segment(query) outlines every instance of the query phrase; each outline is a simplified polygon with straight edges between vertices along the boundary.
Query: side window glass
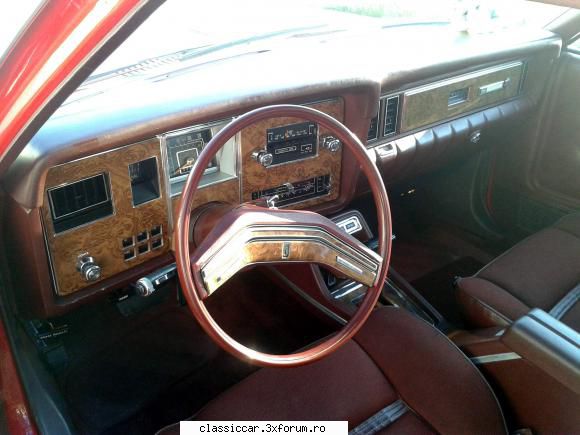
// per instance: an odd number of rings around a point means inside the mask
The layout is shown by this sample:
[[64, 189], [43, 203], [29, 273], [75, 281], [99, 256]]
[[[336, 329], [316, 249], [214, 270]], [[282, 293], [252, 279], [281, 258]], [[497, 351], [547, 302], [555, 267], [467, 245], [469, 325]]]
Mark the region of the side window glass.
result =
[[576, 40], [568, 45], [568, 50], [573, 52], [576, 53], [580, 54], [580, 38], [579, 36]]

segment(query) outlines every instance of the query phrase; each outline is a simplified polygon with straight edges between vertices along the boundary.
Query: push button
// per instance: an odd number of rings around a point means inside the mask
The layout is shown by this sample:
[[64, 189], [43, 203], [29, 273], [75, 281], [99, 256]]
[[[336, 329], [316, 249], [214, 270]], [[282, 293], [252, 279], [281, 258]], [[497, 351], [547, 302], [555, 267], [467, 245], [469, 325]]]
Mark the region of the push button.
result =
[[138, 233], [136, 237], [138, 243], [147, 240], [148, 236], [147, 231], [143, 231], [139, 233]]
[[133, 246], [134, 242], [134, 240], [132, 236], [131, 237], [123, 239], [122, 242], [122, 248], [125, 248]]

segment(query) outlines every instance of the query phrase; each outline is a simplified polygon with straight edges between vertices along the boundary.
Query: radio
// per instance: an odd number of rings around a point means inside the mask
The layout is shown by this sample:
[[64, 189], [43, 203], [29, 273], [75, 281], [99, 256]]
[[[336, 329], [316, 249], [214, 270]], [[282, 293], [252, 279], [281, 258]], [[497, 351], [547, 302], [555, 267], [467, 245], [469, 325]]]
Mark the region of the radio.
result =
[[316, 123], [312, 122], [303, 122], [284, 126], [267, 129], [266, 134], [266, 146], [261, 150], [254, 151], [252, 157], [259, 163], [266, 167], [278, 165], [314, 157], [318, 154], [318, 127]]

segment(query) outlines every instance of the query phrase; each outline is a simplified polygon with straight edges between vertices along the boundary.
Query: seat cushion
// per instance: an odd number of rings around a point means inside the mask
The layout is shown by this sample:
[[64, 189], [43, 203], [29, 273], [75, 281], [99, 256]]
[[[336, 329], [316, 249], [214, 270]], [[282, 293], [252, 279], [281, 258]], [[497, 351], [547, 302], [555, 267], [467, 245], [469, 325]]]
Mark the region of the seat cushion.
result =
[[[561, 301], [574, 301], [575, 290], [580, 282], [580, 214], [573, 214], [565, 217], [552, 226], [533, 235], [522, 241], [482, 269], [473, 277], [459, 280], [457, 296], [468, 323], [475, 327], [503, 326], [507, 325], [533, 308], [540, 308], [548, 312], [555, 308]], [[580, 308], [572, 302], [560, 316], [560, 320], [576, 329], [580, 329]]]
[[386, 407], [400, 400], [408, 411], [383, 429], [379, 433], [445, 433], [454, 434], [477, 433], [506, 433], [503, 416], [491, 389], [472, 363], [441, 333], [426, 323], [397, 308], [383, 308], [374, 312], [356, 337], [327, 358], [306, 366], [288, 369], [274, 368], [261, 369], [208, 404], [195, 418], [199, 420], [348, 420], [350, 431]]

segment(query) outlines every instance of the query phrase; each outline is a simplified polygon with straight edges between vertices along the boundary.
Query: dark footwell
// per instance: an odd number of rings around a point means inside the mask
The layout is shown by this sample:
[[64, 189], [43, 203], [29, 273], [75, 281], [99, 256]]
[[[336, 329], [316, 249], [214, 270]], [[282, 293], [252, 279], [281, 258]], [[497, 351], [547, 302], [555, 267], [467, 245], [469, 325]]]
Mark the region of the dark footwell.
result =
[[[153, 433], [163, 426], [189, 417], [215, 396], [253, 372], [257, 368], [232, 357], [217, 347], [200, 328], [186, 306], [178, 306], [173, 295], [157, 306], [133, 318], [124, 318], [118, 314], [113, 306], [104, 304], [90, 309], [72, 319], [71, 328], [74, 332], [67, 340], [67, 347], [71, 358], [67, 370], [57, 375], [64, 395], [76, 423], [82, 433], [101, 434], [134, 434]], [[271, 353], [290, 353], [332, 332], [335, 326], [305, 310], [300, 301], [285, 289], [280, 288], [261, 272], [253, 271], [242, 275], [208, 299], [208, 308], [227, 332], [248, 346]]]

